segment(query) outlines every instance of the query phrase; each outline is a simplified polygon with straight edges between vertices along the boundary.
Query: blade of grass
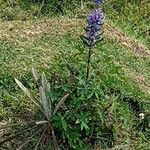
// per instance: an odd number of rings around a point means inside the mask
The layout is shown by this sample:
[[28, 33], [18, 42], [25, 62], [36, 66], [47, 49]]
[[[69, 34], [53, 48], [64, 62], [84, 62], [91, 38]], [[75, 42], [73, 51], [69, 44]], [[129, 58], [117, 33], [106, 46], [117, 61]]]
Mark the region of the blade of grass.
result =
[[38, 125], [35, 125], [35, 126], [31, 128], [27, 128], [22, 131], [23, 132], [16, 133], [16, 134], [9, 137], [8, 138], [1, 141], [0, 140], [0, 145], [3, 145], [5, 142], [10, 141], [22, 134], [32, 129]]
[[4, 130], [3, 129], [12, 127], [21, 125], [25, 124], [36, 123], [36, 121], [28, 121], [24, 122], [20, 122], [15, 124], [9, 125], [5, 125], [0, 127], [0, 130]]
[[36, 81], [38, 81], [40, 77], [40, 76], [37, 71], [37, 70], [32, 67], [32, 73], [35, 80]]
[[52, 125], [50, 123], [49, 126], [51, 130], [53, 141], [54, 146], [54, 150], [60, 150], [57, 142], [57, 138], [56, 138], [54, 130]]
[[42, 140], [44, 133], [45, 135], [46, 127], [44, 127], [44, 130], [42, 134], [37, 142], [35, 147], [34, 150], [37, 150], [41, 140]]
[[65, 101], [69, 95], [70, 94], [66, 94], [59, 102], [56, 106], [53, 112], [53, 115], [55, 115], [58, 110], [62, 105]]
[[27, 88], [17, 79], [15, 79], [15, 81], [17, 84], [22, 90], [30, 99], [36, 106], [40, 106], [39, 105], [33, 98], [31, 94]]
[[18, 146], [20, 147], [15, 150], [21, 150], [28, 142], [32, 141], [31, 138], [35, 136], [41, 129], [41, 127], [39, 130], [39, 127], [35, 132], [35, 133], [31, 135], [33, 136], [31, 136], [20, 146]]

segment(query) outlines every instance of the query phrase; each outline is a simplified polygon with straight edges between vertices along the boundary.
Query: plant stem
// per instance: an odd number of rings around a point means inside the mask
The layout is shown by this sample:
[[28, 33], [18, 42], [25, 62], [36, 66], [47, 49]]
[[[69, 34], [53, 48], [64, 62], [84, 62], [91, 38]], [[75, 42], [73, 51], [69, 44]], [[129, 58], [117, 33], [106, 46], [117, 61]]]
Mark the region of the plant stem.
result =
[[88, 81], [90, 69], [90, 63], [92, 52], [92, 47], [90, 46], [89, 48], [87, 60], [87, 66], [86, 77], [86, 81]]
[[50, 122], [49, 126], [51, 130], [53, 141], [54, 146], [54, 150], [59, 150], [59, 148], [55, 134], [52, 124]]

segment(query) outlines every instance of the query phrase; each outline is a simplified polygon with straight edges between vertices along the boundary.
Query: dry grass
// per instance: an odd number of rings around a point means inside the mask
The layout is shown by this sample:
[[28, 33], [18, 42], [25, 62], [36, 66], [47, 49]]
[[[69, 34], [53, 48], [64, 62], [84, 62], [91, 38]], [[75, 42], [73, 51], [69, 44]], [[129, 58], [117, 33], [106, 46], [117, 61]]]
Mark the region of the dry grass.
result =
[[[0, 30], [0, 36], [3, 37], [10, 39], [15, 39], [17, 36], [24, 37], [28, 38], [35, 37], [42, 33], [47, 34], [52, 34], [63, 35], [69, 32], [78, 36], [82, 34], [82, 31], [85, 24], [83, 20], [81, 19], [76, 19], [58, 18], [52, 18], [54, 19], [37, 21], [32, 22], [28, 21], [17, 21], [5, 22], [1, 23]], [[129, 37], [124, 33], [120, 31], [116, 28], [114, 27], [110, 24], [106, 22], [103, 29], [104, 30], [104, 34], [105, 36], [114, 40], [120, 43], [125, 46], [132, 51], [139, 54], [150, 55], [150, 50], [138, 41], [130, 37]]]
[[140, 73], [136, 72], [132, 69], [126, 66], [120, 62], [115, 64], [118, 66], [120, 66], [120, 67], [124, 74], [126, 76], [136, 83], [137, 83], [137, 84], [142, 91], [149, 95], [150, 95], [150, 81], [149, 81], [145, 78], [143, 74], [138, 74]]
[[150, 50], [143, 45], [138, 41], [130, 37], [129, 37], [124, 33], [120, 31], [116, 28], [110, 25], [111, 24], [106, 24], [105, 29], [104, 27], [104, 31], [105, 35], [109, 38], [113, 38], [111, 39], [115, 40], [125, 46], [129, 49], [135, 53], [147, 55], [150, 55]]

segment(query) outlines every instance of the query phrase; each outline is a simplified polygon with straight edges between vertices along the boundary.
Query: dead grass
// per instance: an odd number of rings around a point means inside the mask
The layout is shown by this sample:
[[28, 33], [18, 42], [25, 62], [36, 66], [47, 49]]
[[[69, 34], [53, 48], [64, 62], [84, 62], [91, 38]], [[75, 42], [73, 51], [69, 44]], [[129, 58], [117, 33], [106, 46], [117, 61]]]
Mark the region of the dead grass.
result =
[[138, 84], [138, 85], [142, 91], [147, 92], [145, 93], [150, 95], [150, 84], [145, 78], [143, 75], [136, 72], [126, 67], [122, 67], [122, 69], [125, 75], [131, 79]]
[[[83, 28], [85, 24], [83, 20], [81, 19], [76, 19], [58, 18], [54, 18], [49, 20], [36, 21], [32, 22], [28, 21], [19, 21], [3, 22], [0, 27], [0, 37], [4, 37], [6, 38], [13, 39], [17, 37], [15, 36], [19, 36], [28, 38], [35, 37], [39, 34], [43, 33], [47, 34], [52, 34], [63, 35], [69, 32], [73, 34], [78, 36], [82, 34]], [[110, 24], [106, 22], [103, 29], [104, 30], [104, 34], [105, 36], [114, 40], [120, 43], [125, 46], [129, 49], [135, 53], [147, 55], [150, 55], [150, 50], [138, 41], [130, 37], [129, 37], [124, 33], [120, 31], [116, 28], [114, 27]]]
[[113, 38], [111, 39], [115, 40], [125, 46], [129, 49], [135, 53], [147, 55], [150, 55], [150, 50], [143, 45], [138, 41], [129, 37], [124, 33], [120, 31], [114, 27], [109, 24], [106, 24], [104, 30], [105, 35], [109, 38]]

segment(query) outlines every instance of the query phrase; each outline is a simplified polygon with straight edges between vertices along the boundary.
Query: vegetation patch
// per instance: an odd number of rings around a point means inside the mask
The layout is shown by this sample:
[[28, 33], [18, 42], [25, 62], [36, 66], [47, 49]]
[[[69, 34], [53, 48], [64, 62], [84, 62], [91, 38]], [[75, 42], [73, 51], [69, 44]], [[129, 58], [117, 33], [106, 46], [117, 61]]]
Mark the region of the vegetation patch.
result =
[[[0, 149], [60, 149], [81, 149], [86, 150], [95, 149], [149, 149], [150, 130], [149, 126], [150, 116], [149, 107], [150, 89], [149, 85], [150, 81], [150, 66], [149, 47], [147, 44], [148, 37], [143, 38], [143, 33], [139, 32], [133, 36], [133, 26], [129, 26], [130, 32], [126, 32], [126, 28], [118, 23], [121, 17], [117, 17], [117, 13], [121, 10], [122, 14], [122, 22], [127, 23], [125, 15], [128, 11], [126, 6], [131, 9], [134, 6], [139, 9], [139, 3], [129, 2], [122, 1], [118, 3], [114, 0], [112, 5], [113, 9], [112, 16], [107, 15], [111, 1], [107, 1], [103, 7], [106, 14], [106, 20], [103, 26], [103, 21], [104, 17], [101, 9], [97, 9], [101, 4], [102, 0], [98, 0], [91, 4], [87, 2], [75, 3], [75, 0], [68, 6], [62, 5], [62, 12], [56, 12], [57, 15], [65, 15], [65, 17], [54, 16], [50, 19], [33, 20], [23, 21], [20, 20], [8, 21], [3, 16], [0, 25], [0, 110]], [[48, 15], [45, 11], [48, 7], [49, 1], [32, 1], [28, 4], [28, 1], [18, 3], [18, 1], [8, 6], [2, 1], [4, 11], [7, 8], [16, 9], [16, 6], [23, 11], [31, 13], [33, 8], [31, 4], [39, 6], [34, 16]], [[88, 8], [95, 7], [88, 15], [87, 22], [82, 19], [82, 14], [78, 12], [80, 6], [82, 6], [83, 14]], [[73, 4], [75, 6], [73, 14], [66, 16]], [[137, 32], [140, 28], [136, 26], [134, 28]], [[146, 2], [143, 2], [142, 10], [147, 11], [143, 8]], [[27, 3], [30, 7], [25, 10]], [[71, 15], [76, 17], [70, 19]], [[51, 12], [53, 8], [48, 9]]]

